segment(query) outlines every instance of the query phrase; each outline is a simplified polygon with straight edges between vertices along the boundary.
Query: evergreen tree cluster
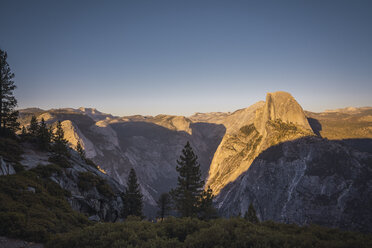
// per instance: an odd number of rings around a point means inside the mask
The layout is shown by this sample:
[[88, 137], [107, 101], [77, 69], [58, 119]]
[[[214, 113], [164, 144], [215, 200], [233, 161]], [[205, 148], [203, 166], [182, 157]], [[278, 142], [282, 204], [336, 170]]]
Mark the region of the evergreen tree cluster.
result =
[[55, 132], [53, 132], [52, 124], [48, 126], [43, 117], [40, 122], [40, 124], [37, 120], [36, 116], [32, 115], [29, 126], [27, 129], [23, 126], [21, 136], [24, 140], [32, 142], [38, 144], [40, 149], [46, 151], [50, 151], [54, 152], [57, 157], [69, 157], [68, 142], [64, 137], [64, 132], [60, 121], [57, 122]]
[[[217, 217], [217, 212], [213, 205], [213, 193], [210, 187], [203, 191], [204, 182], [201, 178], [200, 164], [197, 162], [197, 158], [189, 142], [187, 142], [177, 163], [178, 163], [177, 170], [179, 174], [177, 187], [169, 192], [161, 194], [157, 202], [158, 208], [158, 216], [161, 222], [170, 214], [172, 210], [176, 211], [180, 217], [196, 217], [202, 220], [209, 220]], [[131, 169], [128, 179], [126, 191], [123, 196], [124, 207], [122, 216], [126, 218], [131, 215], [143, 217], [143, 196], [140, 189], [134, 169]]]
[[40, 149], [48, 151], [51, 147], [51, 143], [53, 140], [54, 136], [51, 125], [48, 127], [44, 119], [45, 118], [42, 118], [40, 123], [37, 121], [36, 116], [33, 115], [30, 122], [29, 127], [26, 129], [23, 125], [22, 130], [21, 137], [25, 140], [27, 140], [38, 144]]
[[[200, 164], [197, 161], [197, 157], [188, 141], [183, 149], [179, 159], [177, 161], [178, 165], [176, 168], [179, 173], [177, 187], [168, 193], [162, 193], [157, 201], [158, 209], [158, 216], [161, 222], [170, 214], [172, 210], [176, 211], [180, 217], [195, 217], [204, 220], [210, 220], [218, 217], [217, 212], [213, 205], [213, 200], [214, 196], [211, 188], [209, 187], [203, 190], [204, 182], [201, 178]], [[143, 199], [134, 169], [131, 169], [128, 179], [127, 187], [123, 197], [124, 204], [123, 217], [126, 218], [131, 215], [136, 216], [143, 217]], [[245, 216], [247, 220], [253, 223], [259, 223], [257, 216], [252, 204], [251, 204]], [[82, 149], [78, 148], [79, 152]]]

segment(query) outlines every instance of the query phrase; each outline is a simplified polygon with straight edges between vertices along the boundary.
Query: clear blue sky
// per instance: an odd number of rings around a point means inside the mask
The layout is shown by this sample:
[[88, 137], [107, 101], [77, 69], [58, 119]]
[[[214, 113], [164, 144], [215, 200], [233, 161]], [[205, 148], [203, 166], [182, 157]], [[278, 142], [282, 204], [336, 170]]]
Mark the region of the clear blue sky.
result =
[[314, 111], [349, 106], [372, 106], [372, 1], [347, 0], [269, 1], [201, 1], [140, 1], [28, 1], [0, 0], [0, 48], [8, 52], [8, 62], [16, 75], [17, 93], [20, 108], [31, 107], [49, 108], [68, 107], [94, 107], [102, 111], [118, 115], [143, 114], [155, 115], [159, 113], [189, 115], [195, 112], [231, 111], [248, 106], [259, 100], [264, 100], [266, 92], [281, 90], [290, 92], [305, 109]]

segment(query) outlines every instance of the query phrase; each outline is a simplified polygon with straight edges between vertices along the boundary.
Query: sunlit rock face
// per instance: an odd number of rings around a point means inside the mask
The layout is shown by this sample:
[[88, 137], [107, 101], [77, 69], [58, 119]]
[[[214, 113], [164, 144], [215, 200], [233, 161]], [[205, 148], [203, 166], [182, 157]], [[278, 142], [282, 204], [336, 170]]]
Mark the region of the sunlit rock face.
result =
[[283, 92], [277, 92], [273, 93], [267, 93], [266, 102], [260, 102], [246, 109], [239, 111], [244, 114], [242, 119], [242, 114], [238, 114], [229, 117], [227, 133], [224, 137], [216, 152], [210, 167], [207, 185], [211, 187], [215, 194], [218, 194], [223, 187], [237, 179], [241, 174], [247, 170], [255, 158], [263, 151], [269, 147], [282, 142], [306, 136], [313, 135], [312, 131], [305, 115], [301, 107], [289, 93]]
[[266, 99], [265, 106], [257, 111], [256, 114], [255, 125], [257, 129], [261, 134], [265, 134], [266, 125], [268, 121], [280, 120], [285, 123], [291, 123], [305, 129], [311, 130], [311, 128], [304, 113], [302, 108], [293, 97], [293, 96], [286, 92], [278, 91], [280, 92], [267, 93]]
[[220, 213], [225, 216], [233, 216], [245, 213], [248, 209], [249, 203], [253, 204], [261, 220], [272, 220], [289, 223], [306, 224], [313, 223], [333, 227], [372, 232], [372, 214], [370, 210], [372, 206], [372, 154], [360, 152], [347, 146], [342, 142], [325, 140], [318, 137], [306, 137], [291, 141], [285, 142], [266, 150], [256, 158], [248, 170], [227, 186], [221, 191], [216, 200]]
[[[317, 113], [306, 111], [305, 112], [312, 127], [316, 133], [322, 137], [330, 139], [344, 139], [342, 140], [351, 139], [372, 139], [372, 107], [353, 108], [349, 107], [349, 108], [330, 110], [321, 113]], [[372, 152], [372, 148], [368, 151]]]

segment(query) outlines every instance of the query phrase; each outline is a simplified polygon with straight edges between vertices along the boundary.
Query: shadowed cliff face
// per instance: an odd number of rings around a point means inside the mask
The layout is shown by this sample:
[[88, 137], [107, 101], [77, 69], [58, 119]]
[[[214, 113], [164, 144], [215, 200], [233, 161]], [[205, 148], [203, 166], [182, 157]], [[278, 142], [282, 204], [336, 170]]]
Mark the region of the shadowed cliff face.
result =
[[253, 204], [261, 220], [271, 220], [301, 224], [317, 223], [326, 226], [372, 232], [372, 215], [370, 211], [372, 204], [372, 155], [355, 150], [347, 146], [343, 142], [326, 140], [316, 137], [307, 137], [282, 143], [266, 150], [255, 159], [250, 168], [235, 181], [224, 188], [216, 199], [216, 203], [222, 215], [231, 216], [245, 213], [250, 203]]
[[244, 123], [238, 129], [227, 133], [224, 137], [216, 152], [210, 167], [207, 185], [211, 187], [214, 193], [218, 194], [223, 187], [237, 179], [241, 174], [247, 170], [253, 161], [261, 152], [269, 147], [282, 142], [295, 139], [301, 137], [314, 135], [312, 131], [305, 115], [301, 107], [289, 93], [283, 92], [277, 92], [273, 93], [268, 93], [265, 104], [257, 104], [250, 107], [250, 118], [246, 118], [248, 121]]

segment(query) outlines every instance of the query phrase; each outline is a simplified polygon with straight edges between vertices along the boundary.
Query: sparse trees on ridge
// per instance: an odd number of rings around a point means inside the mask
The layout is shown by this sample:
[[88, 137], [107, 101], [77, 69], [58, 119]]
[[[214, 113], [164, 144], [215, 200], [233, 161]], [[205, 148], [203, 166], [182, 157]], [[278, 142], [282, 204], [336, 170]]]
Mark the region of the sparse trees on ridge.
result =
[[50, 148], [51, 138], [52, 138], [51, 135], [50, 130], [48, 129], [44, 119], [43, 117], [41, 120], [41, 122], [38, 128], [37, 137], [40, 148], [44, 150], [48, 150]]
[[31, 118], [30, 124], [28, 129], [28, 133], [29, 133], [31, 137], [36, 138], [39, 128], [39, 123], [38, 125], [37, 119], [35, 115], [34, 114]]
[[69, 156], [68, 147], [68, 142], [64, 137], [64, 131], [62, 127], [61, 121], [59, 121], [57, 122], [56, 131], [53, 138], [54, 143], [53, 147], [53, 151], [55, 152], [58, 157], [63, 157], [63, 156], [67, 157]]
[[86, 160], [86, 156], [85, 151], [81, 145], [80, 141], [78, 141], [76, 146], [76, 150], [81, 158], [82, 159], [85, 161]]

